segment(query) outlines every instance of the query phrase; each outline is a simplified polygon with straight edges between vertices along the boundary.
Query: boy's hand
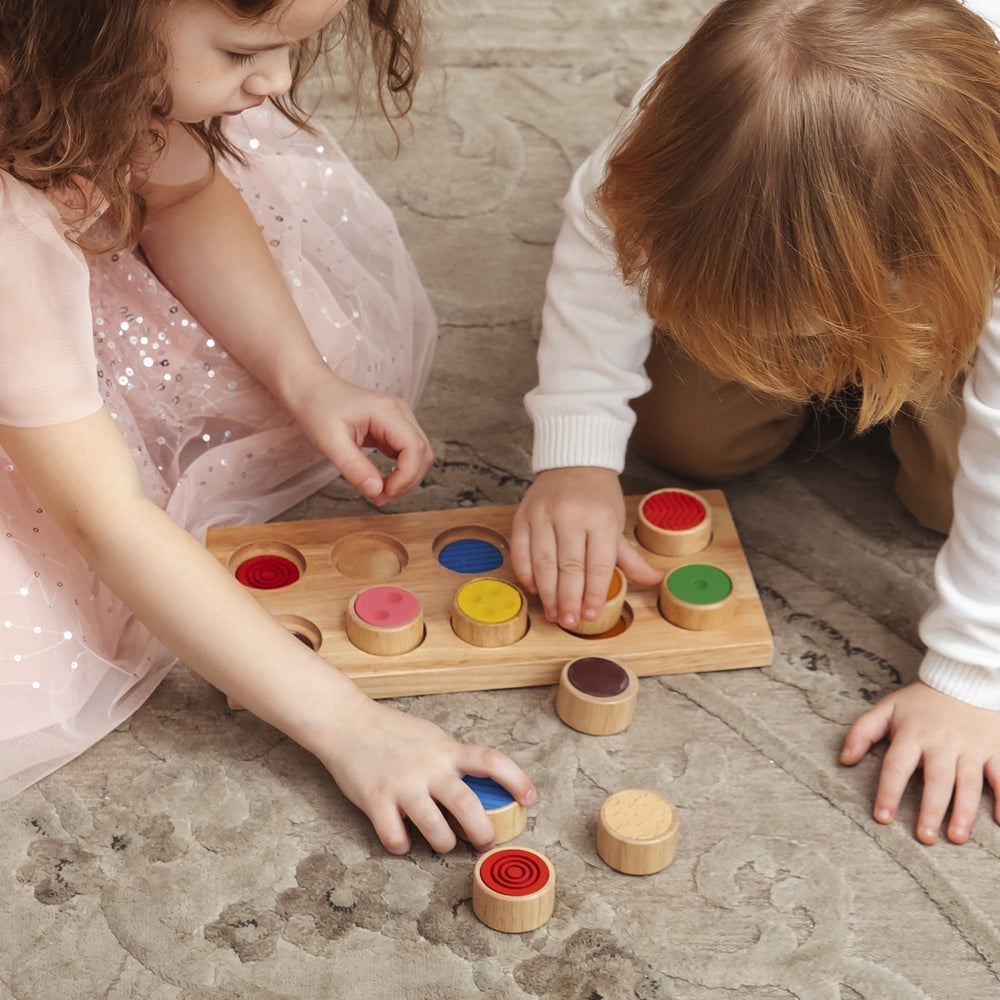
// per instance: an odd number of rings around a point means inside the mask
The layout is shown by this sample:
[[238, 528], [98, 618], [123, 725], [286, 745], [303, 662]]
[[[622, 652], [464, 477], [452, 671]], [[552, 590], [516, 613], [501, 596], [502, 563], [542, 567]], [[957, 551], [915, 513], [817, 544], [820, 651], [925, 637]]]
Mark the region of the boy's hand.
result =
[[[295, 401], [294, 414], [316, 448], [336, 466], [346, 480], [378, 506], [407, 493], [420, 483], [434, 459], [431, 445], [408, 404], [398, 397], [353, 385], [334, 375], [324, 366], [310, 385], [304, 386]], [[395, 468], [385, 478], [362, 450], [371, 446], [395, 461]]]
[[617, 563], [629, 579], [643, 586], [654, 586], [663, 578], [624, 537], [625, 504], [617, 474], [612, 470], [593, 467], [573, 467], [541, 471], [525, 495], [514, 517], [511, 541], [511, 562], [517, 577], [528, 590], [539, 595], [547, 619], [571, 629], [580, 619], [594, 620], [604, 607], [614, 567]]
[[839, 761], [848, 765], [858, 763], [875, 743], [886, 737], [891, 743], [885, 754], [874, 805], [874, 819], [883, 824], [894, 820], [904, 789], [918, 766], [924, 771], [924, 787], [915, 834], [922, 843], [933, 844], [937, 839], [950, 802], [951, 814], [946, 833], [949, 840], [960, 845], [968, 839], [982, 795], [984, 776], [994, 791], [994, 818], [1000, 824], [1000, 712], [978, 708], [939, 692], [917, 681], [885, 698], [853, 723], [846, 735]]

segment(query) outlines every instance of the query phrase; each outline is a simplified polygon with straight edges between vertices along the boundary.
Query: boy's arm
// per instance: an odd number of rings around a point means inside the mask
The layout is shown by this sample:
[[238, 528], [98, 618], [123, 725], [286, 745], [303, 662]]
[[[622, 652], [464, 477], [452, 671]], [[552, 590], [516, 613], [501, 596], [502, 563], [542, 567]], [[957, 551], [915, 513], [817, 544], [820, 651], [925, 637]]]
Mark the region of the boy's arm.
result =
[[[352, 484], [378, 503], [406, 492], [418, 484], [433, 459], [429, 443], [405, 401], [349, 384], [332, 373], [317, 349], [254, 218], [243, 199], [220, 170], [212, 170], [206, 154], [187, 132], [175, 125], [168, 129], [166, 150], [135, 183], [147, 202], [147, 219], [140, 244], [157, 276], [240, 362], [296, 418], [319, 451], [329, 458]], [[374, 445], [396, 461], [396, 467], [384, 482], [376, 467], [359, 449]]]
[[1000, 322], [995, 313], [980, 338], [976, 361], [964, 388], [966, 423], [959, 445], [960, 470], [954, 486], [954, 522], [935, 564], [937, 601], [921, 622], [921, 636], [928, 648], [920, 669], [920, 681], [891, 694], [863, 716], [848, 731], [841, 757], [843, 764], [856, 764], [874, 743], [889, 738], [874, 806], [875, 818], [884, 823], [895, 818], [902, 795], [914, 771], [923, 768], [924, 784], [916, 834], [923, 843], [935, 842], [950, 803], [947, 837], [958, 844], [967, 840], [981, 799], [984, 777], [994, 790], [996, 819], [1000, 823], [1000, 590], [996, 587], [1000, 566]]
[[609, 233], [593, 202], [593, 191], [604, 176], [608, 152], [617, 138], [612, 134], [577, 170], [563, 202], [564, 220], [554, 248], [542, 314], [542, 332], [538, 350], [538, 385], [524, 399], [534, 427], [532, 468], [538, 475], [518, 509], [511, 538], [512, 565], [523, 585], [538, 594], [547, 617], [571, 629], [581, 617], [592, 621], [603, 607], [615, 563], [635, 582], [653, 586], [661, 577], [624, 538], [624, 504], [618, 479], [635, 418], [628, 401], [650, 388], [643, 364], [651, 343], [653, 326], [638, 292], [623, 283]]

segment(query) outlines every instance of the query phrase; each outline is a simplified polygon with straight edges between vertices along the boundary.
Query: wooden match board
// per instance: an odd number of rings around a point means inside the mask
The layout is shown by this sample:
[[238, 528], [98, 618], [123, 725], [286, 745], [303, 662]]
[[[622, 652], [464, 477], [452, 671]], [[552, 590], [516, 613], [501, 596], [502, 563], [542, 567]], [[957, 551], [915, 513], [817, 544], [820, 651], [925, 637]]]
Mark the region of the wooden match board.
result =
[[[234, 575], [241, 564], [257, 555], [281, 555], [300, 566], [301, 578], [287, 586], [268, 590], [249, 589], [261, 604], [291, 630], [310, 640], [321, 656], [349, 676], [372, 698], [556, 684], [565, 663], [578, 657], [599, 656], [625, 663], [639, 676], [720, 670], [768, 665], [774, 652], [771, 633], [730, 512], [720, 490], [700, 491], [712, 513], [714, 535], [706, 548], [692, 556], [666, 557], [641, 549], [651, 564], [666, 571], [690, 563], [708, 563], [730, 575], [738, 608], [734, 618], [720, 629], [705, 631], [684, 630], [665, 621], [658, 608], [658, 588], [629, 587], [622, 621], [629, 624], [621, 634], [579, 637], [546, 620], [537, 597], [527, 594], [529, 626], [522, 639], [508, 646], [484, 648], [468, 644], [453, 633], [449, 618], [456, 590], [475, 576], [489, 576], [517, 585], [509, 560], [509, 537], [516, 506], [487, 507], [211, 528], [206, 546]], [[392, 656], [371, 655], [353, 645], [345, 633], [348, 605], [356, 593], [372, 585], [389, 584], [409, 590], [422, 604], [426, 635], [421, 645], [409, 652]], [[502, 565], [492, 572], [470, 575], [444, 568], [436, 556], [447, 543], [464, 538], [482, 539], [496, 546], [503, 555]], [[633, 541], [639, 496], [627, 497], [626, 535]]]

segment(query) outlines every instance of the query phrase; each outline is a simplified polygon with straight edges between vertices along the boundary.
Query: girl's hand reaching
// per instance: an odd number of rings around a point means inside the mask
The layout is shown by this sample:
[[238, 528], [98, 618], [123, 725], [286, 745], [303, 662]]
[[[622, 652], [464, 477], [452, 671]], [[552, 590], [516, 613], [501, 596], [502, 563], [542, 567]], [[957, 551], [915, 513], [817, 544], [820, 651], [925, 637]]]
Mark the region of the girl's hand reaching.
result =
[[874, 818], [881, 823], [893, 822], [906, 785], [919, 766], [923, 768], [924, 784], [916, 831], [917, 839], [926, 845], [937, 841], [949, 804], [952, 812], [946, 829], [948, 839], [957, 844], [967, 841], [980, 803], [985, 777], [994, 791], [994, 818], [1000, 824], [1000, 713], [963, 703], [918, 681], [890, 694], [858, 719], [847, 732], [840, 757], [841, 763], [851, 765], [859, 762], [873, 745], [885, 737], [891, 741], [883, 762], [874, 805]]
[[538, 795], [529, 778], [509, 757], [494, 749], [454, 741], [432, 723], [389, 708], [361, 695], [343, 717], [350, 718], [350, 730], [320, 732], [303, 741], [321, 759], [345, 795], [368, 815], [382, 844], [393, 854], [403, 854], [411, 847], [404, 820], [410, 820], [436, 852], [447, 852], [456, 846], [456, 835], [442, 812], [442, 807], [456, 819], [470, 842], [481, 851], [493, 846], [494, 828], [476, 794], [462, 780], [463, 776], [491, 777], [505, 787], [521, 805], [531, 806]]
[[[398, 397], [354, 385], [343, 380], [323, 365], [318, 367], [313, 377], [299, 388], [291, 402], [294, 414], [316, 448], [336, 466], [347, 481], [378, 506], [407, 493], [421, 482], [434, 459], [430, 443], [407, 403]], [[361, 449], [373, 447], [396, 462], [393, 470], [385, 478]]]

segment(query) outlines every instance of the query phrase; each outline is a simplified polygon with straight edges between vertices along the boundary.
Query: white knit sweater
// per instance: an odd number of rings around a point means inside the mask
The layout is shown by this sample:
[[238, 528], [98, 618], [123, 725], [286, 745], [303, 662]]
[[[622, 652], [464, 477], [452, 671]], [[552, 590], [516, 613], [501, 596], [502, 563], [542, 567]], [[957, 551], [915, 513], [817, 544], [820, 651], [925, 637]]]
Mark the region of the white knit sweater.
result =
[[[590, 197], [604, 175], [608, 153], [618, 133], [614, 133], [578, 169], [563, 202], [564, 221], [554, 249], [542, 317], [542, 333], [538, 351], [539, 384], [524, 399], [534, 426], [533, 470], [575, 466], [596, 466], [621, 471], [635, 418], [628, 402], [650, 388], [643, 366], [651, 345], [653, 325], [637, 292], [622, 281], [608, 231]], [[928, 648], [920, 669], [921, 680], [938, 690], [979, 707], [1000, 710], [1000, 299], [995, 298], [993, 314], [979, 340], [977, 361], [965, 388], [966, 426], [959, 445], [960, 471], [954, 488], [955, 515], [952, 529], [936, 560], [935, 575], [937, 600], [921, 621], [920, 636]], [[1000, 8], [1000, 3], [975, 0], [973, 8]]]

